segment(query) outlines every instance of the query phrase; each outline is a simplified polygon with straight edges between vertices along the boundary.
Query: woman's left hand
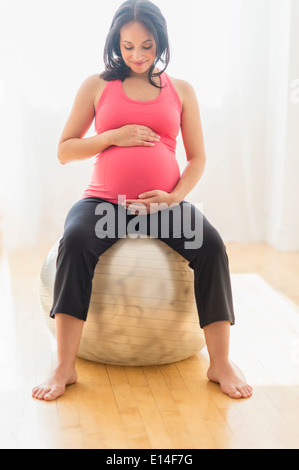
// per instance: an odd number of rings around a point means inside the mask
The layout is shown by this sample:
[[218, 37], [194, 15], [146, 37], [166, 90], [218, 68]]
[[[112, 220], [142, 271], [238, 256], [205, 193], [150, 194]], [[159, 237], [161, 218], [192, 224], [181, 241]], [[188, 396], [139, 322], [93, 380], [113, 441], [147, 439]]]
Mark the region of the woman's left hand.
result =
[[139, 195], [139, 199], [126, 199], [122, 204], [125, 208], [129, 209], [131, 213], [148, 214], [154, 213], [168, 208], [174, 205], [180, 205], [175, 199], [173, 195], [162, 190], [151, 190], [143, 193]]

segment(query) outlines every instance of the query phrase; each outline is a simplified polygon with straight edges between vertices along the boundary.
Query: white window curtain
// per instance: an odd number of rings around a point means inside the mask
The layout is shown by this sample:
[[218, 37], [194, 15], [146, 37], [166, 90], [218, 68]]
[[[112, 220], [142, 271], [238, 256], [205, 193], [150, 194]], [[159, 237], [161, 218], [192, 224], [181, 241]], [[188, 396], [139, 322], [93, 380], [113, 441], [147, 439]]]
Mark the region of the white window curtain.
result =
[[[220, 232], [225, 241], [266, 241], [279, 250], [299, 250], [298, 178], [299, 174], [299, 53], [299, 0], [156, 0], [167, 20], [171, 46], [172, 58], [167, 72], [172, 76], [189, 81], [195, 88], [200, 105], [207, 157], [206, 170], [201, 180], [188, 197], [191, 202], [203, 204], [204, 213]], [[61, 235], [67, 211], [80, 197], [89, 181], [93, 159], [60, 165], [56, 157], [58, 140], [78, 88], [87, 76], [104, 70], [102, 56], [105, 39], [114, 13], [122, 1], [101, 2], [94, 0], [78, 1], [2, 0], [0, 4], [0, 181], [1, 229], [4, 245], [11, 250], [43, 244], [51, 244]], [[177, 155], [182, 171], [186, 162], [182, 139], [179, 135]], [[88, 135], [94, 132], [93, 125]]]

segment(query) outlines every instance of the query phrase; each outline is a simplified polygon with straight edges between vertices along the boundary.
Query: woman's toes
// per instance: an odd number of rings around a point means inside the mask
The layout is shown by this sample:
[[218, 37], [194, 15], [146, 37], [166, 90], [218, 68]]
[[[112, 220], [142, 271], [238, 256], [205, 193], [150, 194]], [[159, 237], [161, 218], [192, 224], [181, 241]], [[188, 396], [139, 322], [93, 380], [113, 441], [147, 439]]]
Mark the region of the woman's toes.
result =
[[57, 398], [60, 394], [59, 391], [59, 387], [55, 387], [55, 386], [48, 390], [44, 396], [44, 399], [47, 400], [53, 400]]
[[45, 387], [42, 393], [41, 398], [44, 399], [45, 395], [51, 391], [51, 387], [47, 387], [46, 389]]
[[36, 398], [39, 394], [40, 392], [40, 387], [35, 387], [35, 388], [32, 392], [32, 396]]
[[230, 397], [233, 398], [240, 398], [242, 397], [242, 393], [238, 390], [236, 390], [238, 389], [234, 390], [230, 393], [229, 394]]
[[247, 398], [251, 396], [251, 394], [250, 387], [246, 385], [245, 385], [241, 387], [240, 386], [239, 390], [243, 398]]
[[42, 387], [37, 394], [36, 397], [36, 398], [41, 399], [42, 399], [43, 393], [44, 393], [44, 389]]
[[33, 393], [33, 397], [39, 399], [43, 399], [43, 395], [45, 394], [45, 388], [43, 387], [38, 387], [34, 394]]
[[252, 395], [252, 391], [251, 387], [246, 384], [237, 384], [237, 385], [229, 387], [222, 388], [222, 391], [228, 395], [232, 398], [248, 398]]
[[32, 388], [32, 396], [36, 396], [40, 391], [41, 386], [40, 388], [40, 386], [36, 386], [33, 390]]
[[55, 391], [56, 390], [52, 390], [50, 391], [44, 395], [44, 400], [49, 400], [47, 401], [54, 400], [60, 395]]

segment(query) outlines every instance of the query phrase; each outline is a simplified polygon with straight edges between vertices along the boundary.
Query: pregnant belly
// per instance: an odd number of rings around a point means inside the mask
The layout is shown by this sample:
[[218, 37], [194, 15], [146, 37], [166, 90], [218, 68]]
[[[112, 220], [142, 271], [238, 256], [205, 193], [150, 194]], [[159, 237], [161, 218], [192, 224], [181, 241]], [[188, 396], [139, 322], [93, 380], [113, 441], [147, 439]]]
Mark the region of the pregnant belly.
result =
[[164, 144], [160, 142], [153, 147], [120, 147], [114, 146], [110, 147], [97, 157], [92, 180], [102, 181], [104, 187], [107, 193], [116, 195], [120, 194], [124, 195], [128, 198], [136, 198], [143, 192], [158, 189], [170, 192], [176, 185], [180, 177], [180, 169], [174, 154], [170, 152]]

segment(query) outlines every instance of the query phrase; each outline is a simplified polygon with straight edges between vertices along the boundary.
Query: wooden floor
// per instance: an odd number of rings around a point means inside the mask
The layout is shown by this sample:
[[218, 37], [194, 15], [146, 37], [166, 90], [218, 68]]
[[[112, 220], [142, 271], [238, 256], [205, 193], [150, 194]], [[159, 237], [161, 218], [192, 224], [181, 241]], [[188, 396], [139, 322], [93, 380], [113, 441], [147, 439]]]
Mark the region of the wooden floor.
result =
[[[249, 400], [234, 400], [222, 394], [218, 386], [206, 380], [208, 358], [205, 350], [188, 360], [169, 365], [149, 367], [132, 367], [108, 366], [77, 359], [78, 383], [69, 387], [65, 395], [54, 402], [43, 402], [31, 398], [31, 388], [45, 378], [55, 359], [55, 345], [40, 314], [38, 294], [39, 272], [49, 247], [40, 247], [31, 251], [6, 254], [2, 252], [0, 281], [1, 297], [0, 366], [0, 447], [15, 449], [29, 448], [58, 449], [210, 449], [299, 448], [299, 337], [298, 333], [299, 314], [289, 314], [287, 309], [281, 312], [281, 320], [272, 323], [262, 310], [256, 309], [249, 319], [244, 311], [232, 329], [231, 348], [231, 359], [254, 388], [254, 395]], [[277, 293], [286, 297], [299, 307], [299, 253], [278, 253], [265, 244], [232, 244], [227, 244], [231, 273], [256, 273]], [[256, 299], [262, 306], [265, 299]]]

